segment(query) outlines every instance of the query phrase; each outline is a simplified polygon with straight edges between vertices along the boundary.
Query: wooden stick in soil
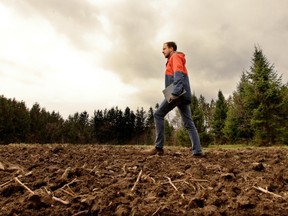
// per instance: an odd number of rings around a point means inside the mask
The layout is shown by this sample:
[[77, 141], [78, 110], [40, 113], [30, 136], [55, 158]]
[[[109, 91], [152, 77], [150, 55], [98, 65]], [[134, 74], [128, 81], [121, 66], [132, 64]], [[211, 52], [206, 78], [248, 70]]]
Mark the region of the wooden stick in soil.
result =
[[132, 187], [131, 191], [134, 191], [136, 187], [136, 186], [138, 183], [142, 174], [142, 169], [141, 169], [138, 175], [136, 182], [135, 182], [133, 187]]
[[258, 186], [258, 187], [253, 186], [253, 188], [254, 188], [262, 192], [270, 194], [275, 196], [279, 198], [281, 198], [283, 197], [279, 195], [264, 189]]
[[10, 180], [0, 185], [0, 188], [5, 186], [6, 185], [7, 185], [15, 180], [13, 179]]
[[[12, 179], [0, 185], [0, 188], [5, 186], [10, 183], [14, 181], [14, 179]], [[18, 178], [23, 176], [21, 175], [17, 176]]]
[[54, 196], [52, 196], [52, 199], [61, 203], [65, 205], [68, 205], [69, 203], [69, 202], [61, 199]]
[[162, 208], [160, 207], [151, 215], [153, 216], [157, 214], [157, 212]]
[[76, 216], [84, 214], [86, 215], [89, 211], [87, 210], [83, 210], [85, 211], [81, 211], [77, 213], [72, 215], [72, 216]]
[[[185, 180], [175, 180], [171, 182], [175, 183], [179, 183], [182, 182], [188, 185], [190, 184]], [[165, 184], [170, 184], [169, 180], [168, 182], [161, 183], [164, 185]]]
[[24, 184], [16, 177], [15, 176], [14, 180], [27, 190], [32, 194], [35, 194], [31, 189]]
[[167, 177], [165, 178], [167, 178], [169, 182], [176, 191], [178, 191], [177, 187], [175, 186], [171, 180], [171, 178]]
[[209, 180], [201, 179], [190, 179], [191, 181], [198, 182], [209, 182]]
[[67, 194], [73, 197], [75, 197], [75, 194], [73, 194], [70, 192], [64, 189], [62, 189], [60, 190]]

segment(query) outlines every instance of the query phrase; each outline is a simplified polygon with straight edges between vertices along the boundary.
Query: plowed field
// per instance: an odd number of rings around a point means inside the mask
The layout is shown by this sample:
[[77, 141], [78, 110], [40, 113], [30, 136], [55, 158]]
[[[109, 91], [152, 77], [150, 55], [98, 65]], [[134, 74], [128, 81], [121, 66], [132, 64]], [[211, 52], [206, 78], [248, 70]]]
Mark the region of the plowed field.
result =
[[172, 215], [282, 215], [288, 215], [288, 148], [251, 148], [235, 150], [207, 149], [205, 157], [199, 158], [192, 157], [190, 148], [166, 148], [164, 156], [146, 156], [140, 153], [145, 147], [86, 145], [6, 145], [0, 147], [0, 215], [22, 216], [47, 215], [81, 216], [86, 215]]

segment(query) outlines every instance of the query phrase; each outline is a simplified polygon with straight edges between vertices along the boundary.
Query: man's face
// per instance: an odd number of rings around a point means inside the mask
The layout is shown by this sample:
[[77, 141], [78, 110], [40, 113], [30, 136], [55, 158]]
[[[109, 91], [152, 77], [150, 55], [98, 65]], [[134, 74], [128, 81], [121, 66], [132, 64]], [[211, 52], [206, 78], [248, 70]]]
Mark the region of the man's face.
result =
[[172, 47], [170, 48], [168, 47], [166, 43], [164, 45], [163, 43], [163, 48], [162, 53], [164, 54], [165, 58], [169, 58], [170, 56], [173, 52], [174, 51]]

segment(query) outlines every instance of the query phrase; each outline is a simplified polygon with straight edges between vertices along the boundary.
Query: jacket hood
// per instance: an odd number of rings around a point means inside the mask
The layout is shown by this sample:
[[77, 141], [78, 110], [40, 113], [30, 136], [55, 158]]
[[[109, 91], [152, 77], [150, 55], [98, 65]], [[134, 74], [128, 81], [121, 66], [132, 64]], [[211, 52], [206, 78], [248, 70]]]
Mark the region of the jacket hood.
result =
[[184, 64], [186, 63], [185, 54], [182, 52], [174, 52], [172, 56], [171, 57], [174, 55], [176, 55], [181, 58]]

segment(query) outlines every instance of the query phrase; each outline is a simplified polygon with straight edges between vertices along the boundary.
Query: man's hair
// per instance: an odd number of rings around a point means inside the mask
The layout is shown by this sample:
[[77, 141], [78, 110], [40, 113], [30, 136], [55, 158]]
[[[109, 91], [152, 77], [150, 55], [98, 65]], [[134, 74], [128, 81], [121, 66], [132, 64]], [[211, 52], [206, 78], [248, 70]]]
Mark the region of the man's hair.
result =
[[174, 51], [177, 51], [177, 44], [175, 42], [171, 41], [164, 43], [167, 44], [168, 48], [171, 48], [172, 47]]

